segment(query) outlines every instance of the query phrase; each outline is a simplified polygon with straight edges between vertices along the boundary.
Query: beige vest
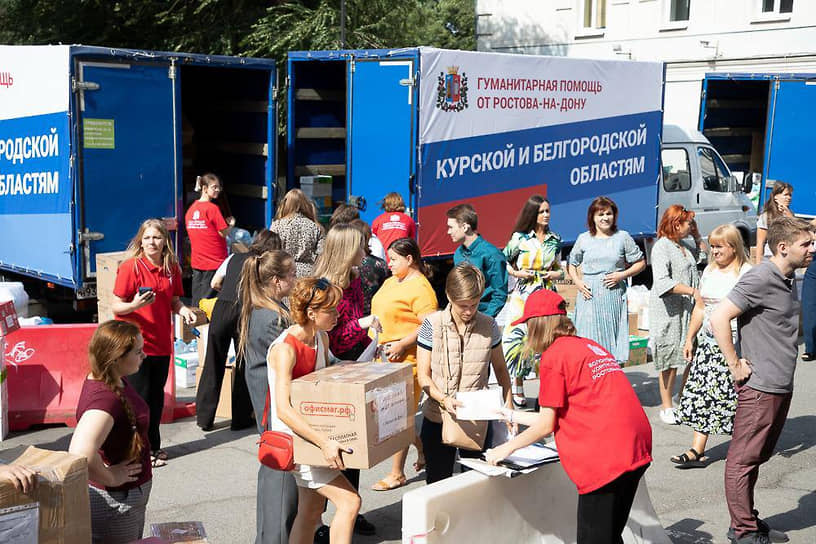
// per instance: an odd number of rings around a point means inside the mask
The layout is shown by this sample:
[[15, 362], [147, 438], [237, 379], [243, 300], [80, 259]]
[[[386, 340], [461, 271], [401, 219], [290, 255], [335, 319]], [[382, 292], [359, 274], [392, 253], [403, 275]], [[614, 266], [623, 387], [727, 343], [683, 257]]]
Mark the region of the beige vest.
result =
[[[445, 309], [432, 314], [427, 317], [433, 329], [431, 360], [431, 377], [437, 388], [445, 394], [452, 395], [458, 391], [473, 391], [487, 388], [488, 384], [493, 325], [493, 319], [479, 311], [460, 337], [452, 317], [450, 304]], [[434, 422], [441, 423], [440, 406], [436, 400], [428, 398], [423, 407], [423, 416]]]

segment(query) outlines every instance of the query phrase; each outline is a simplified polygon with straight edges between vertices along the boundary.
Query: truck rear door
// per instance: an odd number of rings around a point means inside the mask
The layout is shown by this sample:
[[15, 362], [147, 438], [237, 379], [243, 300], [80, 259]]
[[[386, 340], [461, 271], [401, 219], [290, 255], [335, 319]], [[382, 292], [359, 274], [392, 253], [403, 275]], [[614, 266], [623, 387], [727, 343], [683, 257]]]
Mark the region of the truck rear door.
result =
[[415, 155], [415, 107], [416, 99], [414, 82], [415, 62], [413, 58], [401, 59], [354, 59], [349, 62], [349, 106], [348, 118], [349, 142], [347, 147], [348, 197], [365, 195], [369, 201], [365, 209], [361, 211], [361, 218], [370, 223], [380, 212], [375, 202], [391, 191], [401, 194], [407, 205], [413, 210], [414, 205], [411, 185], [414, 173]]
[[779, 180], [794, 185], [796, 192], [792, 204], [794, 212], [803, 214], [816, 215], [816, 190], [812, 181], [812, 170], [808, 165], [816, 145], [816, 134], [805, 120], [814, 118], [816, 114], [816, 85], [806, 80], [777, 80], [772, 87], [772, 96], [768, 113], [768, 133], [766, 137], [766, 158], [763, 180]]
[[175, 131], [176, 119], [177, 88], [175, 84], [175, 66], [131, 63], [79, 61], [76, 72], [79, 116], [78, 125], [80, 192], [80, 226], [81, 258], [86, 278], [95, 277], [95, 254], [124, 250], [142, 222], [149, 218], [175, 218], [178, 189], [176, 156], [177, 136]]

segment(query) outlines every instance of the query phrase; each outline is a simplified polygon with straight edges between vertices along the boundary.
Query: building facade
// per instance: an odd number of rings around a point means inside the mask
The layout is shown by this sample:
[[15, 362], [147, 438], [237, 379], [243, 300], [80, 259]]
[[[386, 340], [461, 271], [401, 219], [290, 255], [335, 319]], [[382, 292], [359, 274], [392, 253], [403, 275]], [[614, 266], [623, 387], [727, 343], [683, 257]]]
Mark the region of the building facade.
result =
[[478, 49], [484, 51], [567, 56], [589, 58], [613, 58], [639, 60], [657, 60], [666, 62], [665, 122], [691, 128], [698, 126], [702, 83], [706, 73], [816, 73], [816, 0], [476, 0]]

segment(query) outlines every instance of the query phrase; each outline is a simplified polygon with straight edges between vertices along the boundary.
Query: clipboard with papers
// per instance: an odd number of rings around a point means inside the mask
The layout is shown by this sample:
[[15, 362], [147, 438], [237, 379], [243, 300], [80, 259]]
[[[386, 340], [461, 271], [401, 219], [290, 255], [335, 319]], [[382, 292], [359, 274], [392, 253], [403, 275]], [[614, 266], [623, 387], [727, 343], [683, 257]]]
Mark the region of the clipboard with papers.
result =
[[490, 465], [484, 459], [464, 458], [458, 459], [461, 464], [488, 476], [503, 476], [511, 478], [531, 472], [544, 465], [560, 461], [554, 442], [547, 444], [535, 443], [518, 450], [497, 465]]

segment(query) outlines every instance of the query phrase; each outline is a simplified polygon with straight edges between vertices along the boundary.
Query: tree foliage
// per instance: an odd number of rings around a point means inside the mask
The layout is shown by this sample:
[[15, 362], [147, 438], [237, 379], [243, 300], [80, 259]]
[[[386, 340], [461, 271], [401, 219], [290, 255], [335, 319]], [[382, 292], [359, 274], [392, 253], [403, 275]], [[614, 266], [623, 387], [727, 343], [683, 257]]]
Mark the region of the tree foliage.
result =
[[[265, 3], [249, 0], [0, 0], [0, 42], [14, 44], [48, 44], [65, 43], [217, 54], [273, 57], [282, 62], [289, 50], [336, 49], [341, 47], [340, 28], [340, 0], [281, 0]], [[473, 0], [346, 0], [346, 48], [389, 48], [422, 45], [472, 50], [476, 45], [473, 34], [474, 4]]]

